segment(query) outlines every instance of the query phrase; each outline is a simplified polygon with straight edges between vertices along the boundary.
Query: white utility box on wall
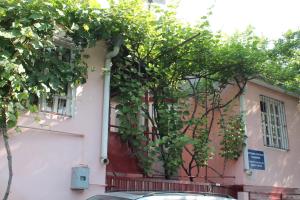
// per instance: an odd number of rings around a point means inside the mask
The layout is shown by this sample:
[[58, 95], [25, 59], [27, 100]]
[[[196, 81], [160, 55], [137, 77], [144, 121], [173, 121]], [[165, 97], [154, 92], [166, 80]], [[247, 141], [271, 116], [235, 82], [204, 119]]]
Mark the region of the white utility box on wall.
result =
[[81, 166], [74, 167], [72, 168], [71, 183], [71, 189], [79, 190], [88, 189], [89, 185], [89, 167], [84, 165], [79, 165]]

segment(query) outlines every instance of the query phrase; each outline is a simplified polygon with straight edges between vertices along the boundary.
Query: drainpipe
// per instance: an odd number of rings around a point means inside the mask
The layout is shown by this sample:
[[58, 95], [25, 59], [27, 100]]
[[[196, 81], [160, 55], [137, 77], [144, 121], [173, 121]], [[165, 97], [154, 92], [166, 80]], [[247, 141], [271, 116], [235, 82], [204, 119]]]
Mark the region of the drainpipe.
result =
[[117, 55], [119, 53], [120, 47], [122, 43], [122, 38], [118, 37], [115, 42], [114, 45], [113, 50], [107, 53], [105, 62], [104, 71], [104, 81], [103, 100], [103, 104], [102, 125], [101, 144], [100, 161], [103, 165], [107, 165], [109, 162], [107, 151], [108, 151], [108, 142], [109, 126], [109, 122], [110, 92], [110, 78], [111, 72], [110, 74], [112, 64], [111, 59]]
[[252, 174], [252, 172], [249, 167], [248, 152], [248, 145], [247, 130], [247, 126], [246, 109], [245, 94], [247, 89], [247, 85], [244, 89], [243, 93], [240, 96], [240, 112], [242, 116], [242, 119], [244, 123], [244, 127], [245, 135], [246, 137], [244, 142], [245, 144], [243, 151], [244, 167], [244, 171], [247, 175], [251, 176]]

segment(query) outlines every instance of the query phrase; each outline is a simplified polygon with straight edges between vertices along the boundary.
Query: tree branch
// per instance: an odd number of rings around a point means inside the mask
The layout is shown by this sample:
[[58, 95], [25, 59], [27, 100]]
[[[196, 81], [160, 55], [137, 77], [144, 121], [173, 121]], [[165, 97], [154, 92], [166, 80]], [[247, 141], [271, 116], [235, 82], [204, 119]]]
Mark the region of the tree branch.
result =
[[12, 157], [10, 149], [10, 146], [8, 140], [7, 128], [7, 124], [6, 109], [4, 108], [2, 108], [1, 113], [2, 119], [3, 121], [0, 128], [1, 128], [2, 135], [5, 146], [6, 151], [7, 155], [8, 167], [9, 172], [9, 176], [7, 185], [3, 199], [3, 200], [7, 200], [10, 192], [10, 188], [11, 186], [13, 174], [12, 163]]

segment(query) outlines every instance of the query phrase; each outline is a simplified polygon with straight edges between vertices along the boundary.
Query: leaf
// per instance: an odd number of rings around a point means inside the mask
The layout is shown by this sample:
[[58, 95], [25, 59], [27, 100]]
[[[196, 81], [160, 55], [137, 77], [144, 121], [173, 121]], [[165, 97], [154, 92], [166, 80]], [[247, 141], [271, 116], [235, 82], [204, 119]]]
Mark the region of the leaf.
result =
[[15, 129], [16, 133], [21, 133], [22, 131], [22, 129], [18, 126], [16, 126]]
[[16, 50], [21, 54], [25, 53], [24, 52], [24, 49], [22, 48], [18, 48], [17, 46]]
[[20, 101], [25, 100], [27, 100], [29, 96], [27, 92], [23, 92], [18, 94], [18, 98]]
[[17, 72], [20, 73], [20, 74], [25, 72], [25, 70], [22, 64], [18, 65], [17, 66]]
[[62, 10], [58, 9], [56, 9], [57, 13], [61, 16], [65, 16], [64, 12]]
[[29, 18], [36, 20], [41, 19], [43, 19], [43, 15], [42, 15], [39, 13], [34, 13], [30, 15]]
[[43, 44], [39, 41], [37, 40], [33, 40], [35, 41], [31, 41], [33, 42], [31, 43], [34, 49], [39, 49], [43, 48]]
[[89, 26], [86, 24], [84, 24], [83, 27], [85, 31], [89, 31]]
[[71, 27], [71, 30], [79, 30], [79, 28], [78, 24], [73, 23]]
[[6, 38], [6, 39], [10, 39], [15, 38], [15, 35], [11, 32], [4, 31], [0, 31], [0, 36]]
[[43, 83], [41, 83], [41, 85], [46, 93], [49, 93], [50, 91], [49, 87], [45, 84]]
[[41, 25], [40, 23], [35, 23], [34, 26], [35, 27], [39, 29], [40, 29]]
[[34, 113], [38, 112], [38, 108], [37, 105], [29, 105], [29, 108], [28, 108], [30, 112]]
[[20, 31], [22, 35], [23, 35], [29, 38], [33, 37], [34, 34], [33, 33], [32, 29], [29, 27], [25, 27], [20, 29], [22, 30]]

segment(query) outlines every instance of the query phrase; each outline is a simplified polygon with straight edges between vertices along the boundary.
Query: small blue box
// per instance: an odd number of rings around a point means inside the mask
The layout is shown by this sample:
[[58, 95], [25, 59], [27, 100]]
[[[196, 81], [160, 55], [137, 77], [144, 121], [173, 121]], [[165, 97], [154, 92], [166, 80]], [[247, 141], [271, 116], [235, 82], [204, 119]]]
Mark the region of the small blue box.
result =
[[71, 183], [71, 189], [79, 190], [88, 189], [89, 185], [89, 170], [88, 166], [77, 166], [79, 167], [74, 167], [72, 168]]

